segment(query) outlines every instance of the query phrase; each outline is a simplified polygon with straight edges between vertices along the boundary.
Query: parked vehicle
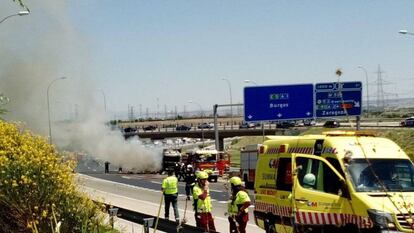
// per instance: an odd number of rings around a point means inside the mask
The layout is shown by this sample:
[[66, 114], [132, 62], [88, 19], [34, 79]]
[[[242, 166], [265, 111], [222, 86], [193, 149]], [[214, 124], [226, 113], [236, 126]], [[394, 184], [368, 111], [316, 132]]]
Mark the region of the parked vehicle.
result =
[[243, 148], [240, 152], [240, 174], [241, 178], [245, 183], [245, 187], [248, 188], [253, 188], [254, 184], [256, 168], [256, 165], [258, 157], [258, 151], [260, 144], [251, 144], [253, 145], [248, 145]]
[[191, 130], [191, 126], [183, 125], [179, 125], [177, 126], [176, 127], [176, 131], [187, 131]]
[[401, 127], [414, 127], [414, 117], [410, 117], [408, 118], [407, 118], [401, 121], [400, 124]]
[[137, 129], [132, 127], [126, 127], [128, 128], [124, 128], [123, 132], [124, 130], [124, 133], [133, 133], [137, 131]]
[[325, 122], [323, 126], [323, 127], [328, 128], [336, 128], [340, 127], [340, 122], [336, 120], [329, 120]]
[[254, 219], [257, 225], [268, 232], [286, 233], [291, 232], [307, 232], [309, 228], [314, 232], [413, 232], [412, 223], [412, 215], [414, 208], [414, 166], [405, 152], [393, 141], [364, 132], [340, 131], [333, 131], [318, 135], [290, 136], [268, 136], [260, 147], [256, 170]]
[[239, 126], [239, 130], [240, 129], [255, 128], [256, 127], [255, 123], [246, 122], [242, 122]]
[[156, 125], [149, 125], [144, 127], [143, 126], [143, 130], [148, 131], [152, 131], [158, 128], [157, 127]]
[[204, 123], [199, 124], [197, 128], [200, 129], [210, 129], [214, 128], [214, 124], [212, 123], [208, 123], [204, 122]]
[[303, 120], [303, 125], [306, 126], [315, 126], [316, 124], [315, 120], [311, 119], [307, 119]]
[[289, 128], [294, 127], [296, 126], [296, 122], [294, 121], [279, 121], [277, 122], [276, 123], [276, 127], [279, 128]]

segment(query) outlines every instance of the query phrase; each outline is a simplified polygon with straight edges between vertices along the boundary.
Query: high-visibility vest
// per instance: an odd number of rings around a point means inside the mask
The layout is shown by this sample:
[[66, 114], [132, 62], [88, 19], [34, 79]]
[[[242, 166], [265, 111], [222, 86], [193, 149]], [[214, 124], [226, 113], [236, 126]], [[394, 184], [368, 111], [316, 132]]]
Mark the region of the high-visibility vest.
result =
[[[228, 208], [228, 210], [229, 214], [234, 215], [235, 215], [239, 212], [240, 208], [245, 204], [243, 203], [249, 202], [251, 201], [249, 196], [246, 191], [241, 190], [237, 192], [235, 200], [231, 203], [229, 203]], [[247, 208], [243, 211], [246, 213], [248, 213], [248, 208]]]
[[193, 196], [195, 207], [195, 211], [198, 213], [208, 213], [212, 211], [212, 206], [211, 199], [209, 194], [209, 190], [207, 190], [207, 197], [203, 200], [199, 199], [199, 195], [203, 194], [204, 190], [200, 188], [198, 184], [196, 184], [193, 188]]
[[162, 183], [162, 187], [164, 191], [164, 194], [174, 194], [178, 193], [178, 179], [174, 176], [168, 176], [168, 177], [164, 179]]

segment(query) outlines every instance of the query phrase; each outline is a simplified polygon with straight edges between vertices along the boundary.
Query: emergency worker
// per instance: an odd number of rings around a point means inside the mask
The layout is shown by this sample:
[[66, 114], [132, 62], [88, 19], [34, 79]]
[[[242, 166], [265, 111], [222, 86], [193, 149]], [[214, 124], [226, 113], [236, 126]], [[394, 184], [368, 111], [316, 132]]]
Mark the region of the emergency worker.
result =
[[169, 220], [169, 212], [170, 204], [172, 204], [174, 212], [176, 222], [179, 223], [179, 214], [177, 205], [178, 189], [178, 180], [174, 175], [174, 171], [172, 170], [168, 170], [168, 177], [165, 178], [162, 183], [162, 189], [164, 197], [165, 203], [165, 219]]
[[193, 187], [195, 184], [196, 178], [192, 165], [188, 164], [190, 165], [187, 165], [186, 173], [185, 178], [186, 185], [185, 188], [187, 199], [188, 200], [190, 200], [190, 195], [192, 192]]
[[316, 181], [316, 178], [314, 174], [310, 173], [309, 173], [305, 175], [303, 179], [303, 187], [309, 189], [314, 189]]
[[248, 209], [250, 205], [251, 201], [249, 195], [245, 189], [242, 185], [242, 181], [239, 177], [235, 176], [230, 179], [229, 181], [231, 185], [232, 193], [231, 202], [229, 203], [228, 210], [229, 215], [228, 219], [230, 224], [230, 233], [245, 233], [248, 220], [249, 220]]
[[215, 228], [214, 221], [212, 214], [212, 205], [209, 190], [208, 174], [205, 171], [201, 171], [196, 174], [197, 176], [197, 184], [193, 188], [193, 194], [195, 217], [197, 227], [201, 228], [207, 232], [215, 232]]
[[106, 161], [105, 161], [104, 165], [105, 169], [105, 173], [104, 171], [105, 174], [109, 173], [109, 166], [110, 162]]
[[177, 178], [179, 180], [181, 172], [181, 166], [179, 162], [176, 162], [174, 165], [174, 169], [175, 175]]

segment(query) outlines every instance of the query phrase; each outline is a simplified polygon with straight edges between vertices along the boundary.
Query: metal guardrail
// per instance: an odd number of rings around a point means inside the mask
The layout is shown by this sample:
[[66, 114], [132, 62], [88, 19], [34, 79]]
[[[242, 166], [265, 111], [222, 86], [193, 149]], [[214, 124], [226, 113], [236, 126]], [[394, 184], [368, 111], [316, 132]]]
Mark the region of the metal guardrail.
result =
[[[105, 203], [101, 203], [105, 205], [109, 215], [113, 215], [114, 209], [117, 209], [116, 217], [132, 222], [142, 225], [147, 225], [150, 223], [148, 227], [153, 229], [155, 225], [156, 219], [158, 217], [133, 211], [123, 208], [107, 204]], [[159, 217], [157, 228], [157, 230], [170, 233], [170, 232], [191, 233], [201, 233], [205, 232], [204, 230], [187, 224], [182, 224], [180, 229], [177, 231], [178, 224], [174, 221], [170, 221]], [[148, 221], [149, 218], [154, 218], [154, 221]]]

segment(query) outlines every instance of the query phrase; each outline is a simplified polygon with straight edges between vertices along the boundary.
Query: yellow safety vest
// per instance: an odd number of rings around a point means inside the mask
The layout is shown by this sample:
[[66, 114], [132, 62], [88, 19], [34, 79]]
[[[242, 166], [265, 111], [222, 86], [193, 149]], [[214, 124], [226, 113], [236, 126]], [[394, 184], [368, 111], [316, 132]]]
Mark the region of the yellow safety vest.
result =
[[174, 176], [170, 176], [166, 178], [165, 178], [162, 183], [162, 187], [164, 191], [164, 194], [174, 194], [178, 193], [178, 179]]
[[[249, 196], [247, 193], [247, 192], [240, 190], [236, 195], [236, 197], [233, 203], [230, 202], [228, 206], [228, 212], [233, 215], [236, 215], [239, 211], [239, 210], [244, 203], [249, 202], [251, 201]], [[248, 208], [244, 209], [245, 213], [248, 213]]]
[[199, 213], [208, 213], [212, 211], [212, 207], [211, 200], [209, 193], [209, 190], [207, 190], [207, 197], [203, 200], [199, 199], [198, 196], [202, 194], [203, 194], [204, 190], [200, 188], [198, 184], [196, 184], [193, 188], [193, 198], [196, 203], [196, 212]]

